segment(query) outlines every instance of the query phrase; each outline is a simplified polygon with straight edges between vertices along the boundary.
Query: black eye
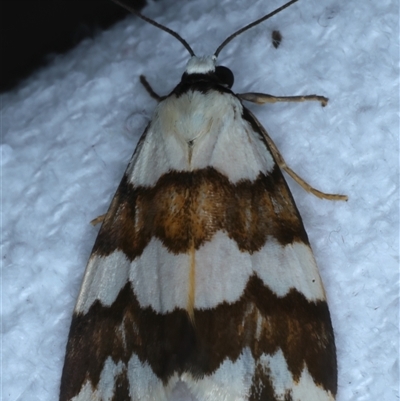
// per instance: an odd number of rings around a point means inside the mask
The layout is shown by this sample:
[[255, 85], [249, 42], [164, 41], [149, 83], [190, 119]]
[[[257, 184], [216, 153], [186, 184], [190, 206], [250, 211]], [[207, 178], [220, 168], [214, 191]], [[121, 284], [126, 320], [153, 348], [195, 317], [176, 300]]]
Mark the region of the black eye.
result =
[[229, 68], [222, 66], [216, 66], [215, 71], [215, 73], [220, 83], [230, 88], [233, 86], [234, 80], [234, 76], [232, 72]]

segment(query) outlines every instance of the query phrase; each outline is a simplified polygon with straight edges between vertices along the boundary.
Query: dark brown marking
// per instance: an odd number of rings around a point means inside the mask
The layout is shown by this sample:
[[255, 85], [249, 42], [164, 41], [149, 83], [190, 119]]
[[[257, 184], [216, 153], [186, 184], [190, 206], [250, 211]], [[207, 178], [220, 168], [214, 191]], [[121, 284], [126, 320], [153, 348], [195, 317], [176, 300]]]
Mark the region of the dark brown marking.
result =
[[114, 393], [113, 397], [111, 401], [130, 401], [129, 381], [128, 378], [127, 373], [127, 369], [124, 369], [116, 378], [115, 380]]
[[272, 43], [275, 48], [277, 49], [279, 46], [282, 40], [282, 36], [280, 32], [276, 30], [274, 30], [271, 35], [272, 39]]
[[[143, 362], [147, 362], [158, 377], [165, 383], [175, 373], [188, 372], [199, 379], [214, 372], [226, 358], [235, 361], [245, 347], [249, 347], [256, 362], [263, 353], [273, 354], [281, 348], [295, 381], [299, 379], [302, 369], [306, 365], [316, 384], [336, 395], [336, 361], [334, 339], [328, 308], [325, 301], [310, 302], [300, 293], [293, 289], [285, 297], [279, 297], [266, 287], [258, 277], [253, 276], [248, 283], [242, 297], [233, 304], [223, 303], [211, 310], [194, 310], [196, 326], [191, 323], [185, 310], [175, 310], [164, 315], [157, 313], [149, 307], [141, 308], [129, 284], [124, 287], [111, 307], [104, 307], [96, 300], [86, 315], [75, 315], [72, 322], [62, 382], [60, 401], [66, 401], [78, 394], [87, 377], [96, 387], [105, 361], [110, 356], [116, 362], [121, 361], [126, 364], [134, 353]], [[254, 377], [251, 393], [258, 394], [261, 390], [265, 397], [273, 392], [269, 376], [258, 368]], [[262, 318], [261, 331], [257, 323], [258, 319]], [[253, 396], [253, 400], [265, 399]], [[276, 398], [264, 398], [272, 401]]]
[[190, 91], [197, 91], [205, 94], [209, 92], [215, 91], [221, 93], [229, 93], [234, 96], [233, 92], [223, 84], [220, 79], [215, 72], [211, 72], [207, 74], [190, 74], [184, 73], [181, 81], [168, 96], [174, 95], [178, 98], [184, 94]]
[[95, 244], [93, 252], [105, 256], [110, 254], [117, 249], [123, 251], [131, 261], [140, 255], [153, 236], [158, 238], [171, 253], [187, 253], [193, 241], [196, 250], [211, 238], [219, 230], [224, 231], [231, 239], [235, 240], [241, 251], [250, 253], [260, 250], [270, 235], [284, 245], [298, 240], [308, 244], [308, 240], [296, 207], [278, 166], [269, 175], [260, 173], [256, 181], [242, 180], [233, 185], [225, 176], [212, 167], [190, 172], [182, 172], [172, 171], [162, 176], [154, 187], [135, 187], [129, 183], [125, 175], [112, 203]]
[[265, 368], [261, 364], [257, 364], [255, 370], [251, 389], [249, 399], [249, 401], [269, 400], [274, 401], [276, 400], [275, 392], [274, 391], [273, 384], [268, 371], [266, 374]]

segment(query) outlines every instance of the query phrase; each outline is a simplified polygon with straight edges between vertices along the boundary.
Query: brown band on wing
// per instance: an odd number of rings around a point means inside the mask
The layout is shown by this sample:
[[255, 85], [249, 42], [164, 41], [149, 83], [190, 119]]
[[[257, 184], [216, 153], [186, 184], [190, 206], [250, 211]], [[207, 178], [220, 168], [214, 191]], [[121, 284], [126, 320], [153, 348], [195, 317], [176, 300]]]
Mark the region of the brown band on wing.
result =
[[[263, 285], [260, 279], [254, 277], [249, 282], [246, 291], [255, 307], [253, 313], [269, 318], [263, 320], [260, 331], [257, 358], [263, 353], [273, 355], [280, 347], [286, 360], [289, 370], [292, 374], [295, 382], [299, 380], [304, 366], [306, 366], [315, 383], [335, 395], [337, 390], [337, 373], [336, 350], [328, 306], [326, 301], [309, 302], [300, 292], [293, 289], [283, 298], [275, 296], [273, 292]], [[267, 390], [270, 377], [258, 369], [253, 379], [253, 391], [261, 386]], [[254, 400], [264, 399], [255, 397]], [[289, 393], [286, 397], [291, 397]], [[252, 321], [256, 321], [255, 317]]]
[[[256, 275], [251, 277], [242, 296], [237, 302], [230, 304], [225, 302], [212, 309], [194, 311], [196, 326], [192, 324], [186, 310], [178, 310], [165, 314], [159, 314], [149, 307], [141, 308], [129, 284], [125, 286], [111, 306], [106, 308], [96, 301], [86, 315], [74, 315], [70, 332], [61, 390], [64, 397], [59, 400], [68, 400], [78, 394], [87, 377], [97, 387], [105, 360], [110, 357], [116, 362], [121, 361], [126, 365], [133, 354], [150, 366], [154, 373], [165, 383], [175, 373], [187, 372], [198, 378], [214, 373], [225, 359], [236, 361], [245, 347], [249, 348], [256, 361], [264, 354], [272, 355], [281, 349], [295, 381], [299, 379], [305, 365], [316, 383], [335, 394], [337, 377], [334, 337], [327, 305], [325, 301], [310, 302], [300, 293], [293, 289], [284, 297], [279, 297], [264, 285]], [[269, 381], [268, 372], [257, 371], [254, 378], [253, 387], [258, 383], [266, 388]]]
[[172, 171], [163, 175], [153, 187], [135, 187], [124, 177], [115, 196], [94, 247], [94, 252], [99, 255], [106, 256], [117, 250], [122, 250], [131, 261], [142, 253], [152, 237], [157, 237], [172, 254], [187, 253], [192, 245], [197, 249], [211, 239], [218, 230], [224, 231], [231, 239], [235, 240], [241, 251], [252, 253], [259, 250], [265, 243], [268, 236], [274, 237], [283, 245], [299, 241], [309, 243], [298, 212], [283, 176], [278, 167], [268, 174], [260, 173], [256, 181], [244, 180], [232, 184], [227, 177], [213, 168], [209, 167], [204, 169], [187, 172]]

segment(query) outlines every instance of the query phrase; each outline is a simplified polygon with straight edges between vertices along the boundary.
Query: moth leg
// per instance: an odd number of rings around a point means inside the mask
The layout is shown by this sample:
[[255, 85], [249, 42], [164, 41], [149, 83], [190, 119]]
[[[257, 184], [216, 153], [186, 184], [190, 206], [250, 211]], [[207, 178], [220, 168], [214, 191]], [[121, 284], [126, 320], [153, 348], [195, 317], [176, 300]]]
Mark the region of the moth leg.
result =
[[327, 104], [329, 99], [323, 96], [316, 95], [314, 94], [310, 95], [298, 96], [275, 96], [267, 94], [259, 93], [248, 93], [238, 94], [238, 97], [243, 100], [249, 101], [258, 104], [272, 103], [281, 102], [292, 102], [315, 101], [319, 101], [324, 108]]
[[151, 86], [144, 75], [140, 75], [140, 81], [141, 83], [144, 87], [151, 97], [159, 102], [165, 98], [165, 96], [161, 96], [156, 93]]
[[103, 214], [98, 216], [89, 222], [91, 223], [89, 224], [92, 224], [94, 226], [98, 224], [103, 222], [105, 220], [106, 214]]
[[298, 175], [289, 167], [287, 165], [283, 157], [280, 153], [274, 142], [272, 140], [265, 129], [253, 114], [248, 110], [247, 110], [253, 118], [263, 135], [279, 167], [292, 177], [302, 188], [311, 193], [315, 196], [322, 199], [335, 200], [347, 201], [348, 199], [347, 195], [335, 194], [328, 194], [320, 191], [314, 188]]

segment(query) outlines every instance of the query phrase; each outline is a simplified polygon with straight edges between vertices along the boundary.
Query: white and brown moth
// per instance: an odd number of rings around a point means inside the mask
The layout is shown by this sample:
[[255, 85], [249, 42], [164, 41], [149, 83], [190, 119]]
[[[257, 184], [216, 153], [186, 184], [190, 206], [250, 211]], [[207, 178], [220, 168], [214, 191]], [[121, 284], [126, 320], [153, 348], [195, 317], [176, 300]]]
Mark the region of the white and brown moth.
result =
[[[301, 218], [280, 169], [284, 170], [309, 191], [323, 198], [346, 199], [340, 195], [327, 195], [315, 190], [288, 168], [269, 136], [252, 113], [244, 107], [243, 101], [265, 102], [317, 100], [324, 106], [328, 100], [321, 96], [278, 97], [257, 93], [236, 94], [232, 92], [233, 76], [229, 69], [215, 64], [221, 49], [238, 34], [261, 22], [298, 0], [294, 0], [232, 35], [210, 57], [196, 57], [189, 45], [175, 33], [137, 13], [142, 18], [177, 37], [191, 55], [181, 81], [168, 96], [161, 97], [152, 119], [141, 138], [103, 222], [88, 263], [72, 320], [61, 384], [60, 401], [161, 401], [175, 399], [178, 390], [199, 401], [326, 401], [335, 399], [337, 387], [337, 371], [334, 336], [324, 290]], [[152, 95], [157, 96], [141, 78]]]

